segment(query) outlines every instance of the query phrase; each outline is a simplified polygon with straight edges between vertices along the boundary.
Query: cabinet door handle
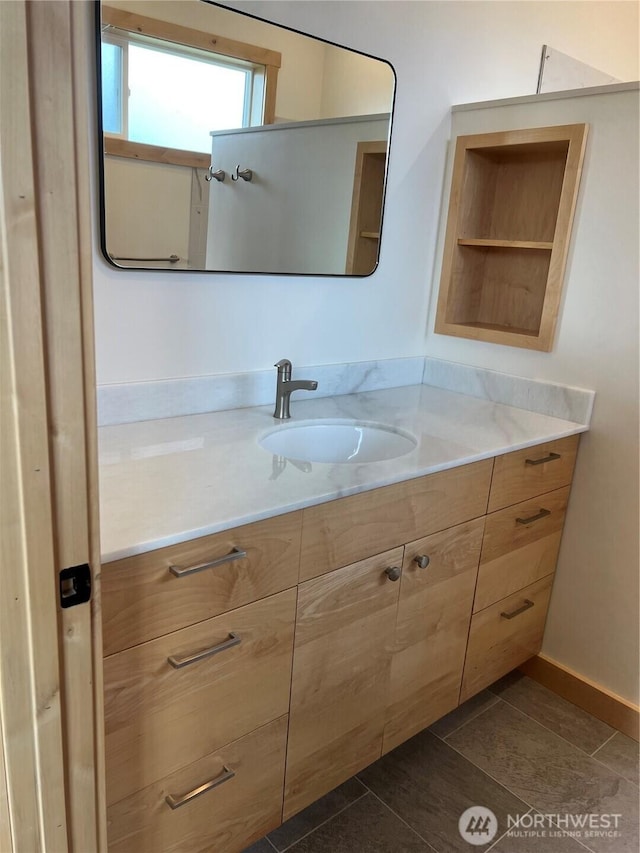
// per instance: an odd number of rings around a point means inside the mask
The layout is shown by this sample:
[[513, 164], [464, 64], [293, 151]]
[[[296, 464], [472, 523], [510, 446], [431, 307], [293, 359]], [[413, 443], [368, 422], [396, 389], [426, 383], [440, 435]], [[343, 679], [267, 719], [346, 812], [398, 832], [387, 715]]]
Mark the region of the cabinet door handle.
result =
[[166, 796], [165, 800], [172, 810], [176, 809], [229, 780], [235, 777], [235, 772], [225, 765], [223, 765], [223, 769], [220, 775], [209, 781], [202, 784], [186, 794], [175, 797], [170, 794]]
[[537, 465], [544, 464], [548, 462], [559, 460], [561, 457], [561, 455], [556, 453], [551, 452], [548, 456], [543, 457], [539, 459], [526, 459], [525, 462], [526, 465]]
[[419, 568], [424, 569], [428, 567], [430, 563], [430, 559], [428, 555], [419, 555], [415, 557], [414, 561], [418, 566]]
[[171, 656], [167, 658], [168, 663], [174, 668], [178, 669], [197, 662], [217, 654], [235, 646], [241, 644], [241, 638], [236, 634], [230, 631], [228, 639], [214, 646], [197, 653], [182, 658], [178, 658]]
[[534, 602], [528, 599], [525, 599], [524, 604], [520, 607], [513, 611], [509, 613], [505, 612], [501, 612], [500, 616], [506, 619], [512, 619], [534, 606]]
[[244, 550], [234, 547], [230, 553], [224, 556], [209, 562], [189, 567], [181, 568], [173, 565], [169, 567], [169, 571], [177, 578], [183, 577], [228, 563], [245, 558], [248, 554]]
[[541, 508], [537, 514], [526, 518], [520, 517], [515, 518], [517, 524], [526, 525], [537, 521], [543, 518], [547, 517], [551, 515], [551, 511]]
[[388, 567], [384, 572], [388, 579], [392, 581], [396, 581], [400, 578], [401, 574], [401, 569], [396, 566]]

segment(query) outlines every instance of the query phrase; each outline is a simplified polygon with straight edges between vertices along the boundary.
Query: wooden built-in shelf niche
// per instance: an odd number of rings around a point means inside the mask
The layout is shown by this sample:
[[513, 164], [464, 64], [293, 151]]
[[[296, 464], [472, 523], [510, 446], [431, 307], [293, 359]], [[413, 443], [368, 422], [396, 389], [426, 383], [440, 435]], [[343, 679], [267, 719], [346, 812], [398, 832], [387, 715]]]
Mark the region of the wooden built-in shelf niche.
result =
[[588, 125], [580, 124], [461, 136], [457, 138], [435, 331], [439, 333], [546, 351], [552, 348], [563, 278], [584, 153]]

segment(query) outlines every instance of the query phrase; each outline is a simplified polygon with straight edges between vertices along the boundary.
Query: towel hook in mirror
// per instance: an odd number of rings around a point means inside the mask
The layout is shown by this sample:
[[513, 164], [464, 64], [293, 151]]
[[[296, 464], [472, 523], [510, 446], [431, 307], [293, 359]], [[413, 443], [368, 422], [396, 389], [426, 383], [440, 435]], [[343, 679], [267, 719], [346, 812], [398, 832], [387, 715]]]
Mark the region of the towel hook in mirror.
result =
[[214, 171], [213, 166], [209, 166], [206, 174], [205, 175], [205, 180], [209, 182], [213, 179], [220, 182], [224, 182], [227, 173], [223, 170]]
[[236, 167], [235, 173], [231, 177], [232, 181], [236, 181], [241, 177], [244, 181], [251, 182], [252, 180], [253, 174], [252, 170], [248, 168], [241, 170], [239, 163]]

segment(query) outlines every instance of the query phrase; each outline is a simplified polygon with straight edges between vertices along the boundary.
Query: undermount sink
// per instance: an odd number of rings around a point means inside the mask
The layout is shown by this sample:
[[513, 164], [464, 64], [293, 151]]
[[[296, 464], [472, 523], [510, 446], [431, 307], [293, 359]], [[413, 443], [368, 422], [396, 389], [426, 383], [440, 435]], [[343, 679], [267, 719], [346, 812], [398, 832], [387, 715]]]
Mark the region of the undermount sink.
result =
[[384, 424], [351, 420], [315, 420], [281, 426], [263, 436], [258, 443], [266, 450], [277, 455], [300, 461], [334, 463], [363, 463], [387, 460], [407, 454], [417, 446], [417, 440], [409, 434]]

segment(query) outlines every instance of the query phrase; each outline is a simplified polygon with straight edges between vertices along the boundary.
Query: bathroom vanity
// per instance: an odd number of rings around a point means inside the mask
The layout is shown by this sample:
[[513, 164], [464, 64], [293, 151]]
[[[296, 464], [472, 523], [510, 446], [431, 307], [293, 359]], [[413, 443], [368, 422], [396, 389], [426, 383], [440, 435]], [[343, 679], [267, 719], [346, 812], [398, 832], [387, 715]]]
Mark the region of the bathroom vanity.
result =
[[[102, 570], [108, 830], [110, 851], [239, 851], [536, 653], [540, 648], [577, 449], [581, 425], [422, 386], [295, 403], [297, 418], [373, 415], [416, 436], [417, 448], [401, 458], [362, 465], [275, 465], [256, 440], [273, 425], [270, 409], [263, 408], [111, 427], [103, 432], [103, 505], [105, 560]], [[136, 542], [131, 509], [141, 497], [146, 488], [149, 530], [139, 529]], [[124, 489], [135, 492], [122, 513], [115, 498]], [[170, 466], [179, 466], [184, 475], [165, 482]], [[218, 437], [209, 449], [209, 469], [204, 465], [208, 434]], [[211, 512], [210, 530], [197, 525]], [[240, 482], [229, 475], [242, 469]], [[228, 523], [231, 514], [244, 523]]]

